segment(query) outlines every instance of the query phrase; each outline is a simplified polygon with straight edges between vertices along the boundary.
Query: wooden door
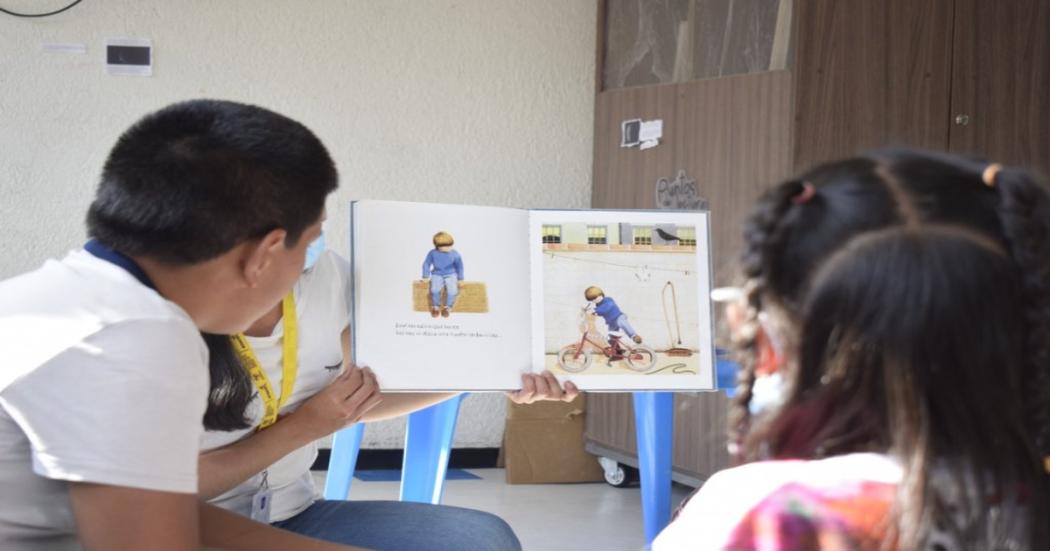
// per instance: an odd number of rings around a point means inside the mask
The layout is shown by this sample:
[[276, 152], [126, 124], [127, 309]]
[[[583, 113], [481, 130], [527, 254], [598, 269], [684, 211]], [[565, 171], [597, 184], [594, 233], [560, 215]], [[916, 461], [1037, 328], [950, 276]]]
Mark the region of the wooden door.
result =
[[795, 90], [795, 170], [802, 170], [816, 163], [852, 155], [867, 149], [889, 145], [904, 145], [943, 150], [948, 146], [953, 0], [808, 0], [796, 3]]
[[952, 90], [951, 96], [952, 118], [949, 149], [956, 152], [981, 155], [995, 162], [1032, 166], [1050, 175], [1050, 3], [1046, 0], [956, 0]]

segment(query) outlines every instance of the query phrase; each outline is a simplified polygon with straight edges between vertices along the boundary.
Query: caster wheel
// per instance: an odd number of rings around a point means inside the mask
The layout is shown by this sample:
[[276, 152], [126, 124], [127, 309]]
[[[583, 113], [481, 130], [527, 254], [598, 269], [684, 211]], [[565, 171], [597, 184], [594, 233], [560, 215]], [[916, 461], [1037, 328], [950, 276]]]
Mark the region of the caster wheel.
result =
[[604, 471], [604, 480], [613, 487], [622, 488], [629, 486], [638, 480], [638, 471], [632, 467], [618, 463], [614, 460], [603, 457], [599, 459]]

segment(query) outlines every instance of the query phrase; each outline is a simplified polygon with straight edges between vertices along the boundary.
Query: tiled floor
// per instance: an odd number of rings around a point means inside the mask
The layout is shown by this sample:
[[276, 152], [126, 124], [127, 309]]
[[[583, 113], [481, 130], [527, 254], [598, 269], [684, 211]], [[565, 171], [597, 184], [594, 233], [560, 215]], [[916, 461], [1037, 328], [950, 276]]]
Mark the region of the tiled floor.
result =
[[[505, 519], [515, 530], [527, 551], [641, 550], [644, 545], [642, 518], [639, 488], [615, 488], [604, 483], [574, 484], [505, 485], [503, 469], [473, 469], [469, 471], [480, 476], [481, 480], [451, 480], [446, 483], [444, 503], [488, 511]], [[364, 482], [354, 478], [349, 497], [354, 500], [397, 500], [400, 482]], [[692, 490], [676, 484], [673, 489], [672, 502], [676, 504]], [[314, 473], [319, 486], [323, 485], [324, 473]]]

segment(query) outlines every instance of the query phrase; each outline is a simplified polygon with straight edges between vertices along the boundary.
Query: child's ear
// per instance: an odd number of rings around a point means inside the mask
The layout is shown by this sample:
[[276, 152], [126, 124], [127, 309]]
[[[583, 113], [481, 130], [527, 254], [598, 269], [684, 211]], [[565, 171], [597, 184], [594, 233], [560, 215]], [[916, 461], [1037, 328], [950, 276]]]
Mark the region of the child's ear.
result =
[[285, 245], [286, 231], [282, 229], [274, 229], [258, 240], [246, 242], [242, 248], [242, 257], [240, 261], [241, 274], [248, 287], [253, 288], [259, 285], [263, 275], [272, 264], [275, 257]]

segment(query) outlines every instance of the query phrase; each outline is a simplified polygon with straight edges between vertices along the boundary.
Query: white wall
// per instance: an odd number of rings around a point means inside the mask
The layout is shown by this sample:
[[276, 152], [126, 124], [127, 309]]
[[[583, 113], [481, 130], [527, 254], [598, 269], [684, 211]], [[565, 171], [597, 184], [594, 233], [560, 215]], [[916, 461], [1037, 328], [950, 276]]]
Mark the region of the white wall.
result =
[[[0, 233], [4, 237], [0, 279], [34, 268], [46, 257], [60, 255], [84, 241], [83, 218], [105, 156], [118, 134], [141, 115], [174, 101], [200, 96], [258, 103], [298, 119], [314, 130], [328, 146], [340, 169], [342, 186], [329, 203], [329, 247], [346, 253], [347, 204], [358, 197], [530, 207], [580, 208], [589, 205], [594, 85], [595, 3], [590, 0], [211, 0], [89, 0], [58, 16], [33, 21], [0, 15]], [[151, 38], [156, 51], [153, 78], [109, 77], [104, 71], [102, 45], [107, 37]], [[502, 435], [502, 399], [494, 395], [466, 401], [456, 441], [460, 446], [495, 446]], [[366, 431], [366, 445], [393, 447], [401, 443], [397, 423], [377, 425]], [[4, 0], [5, 9], [39, 11], [66, 5], [67, 0]], [[73, 42], [87, 45], [87, 55], [43, 53], [44, 42]]]

